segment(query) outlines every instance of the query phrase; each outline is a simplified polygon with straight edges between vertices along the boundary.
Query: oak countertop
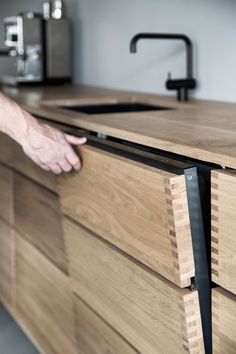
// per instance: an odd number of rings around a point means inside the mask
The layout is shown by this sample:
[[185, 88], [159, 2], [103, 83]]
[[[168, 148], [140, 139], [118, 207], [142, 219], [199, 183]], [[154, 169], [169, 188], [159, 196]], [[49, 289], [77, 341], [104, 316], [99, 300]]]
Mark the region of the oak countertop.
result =
[[[175, 97], [169, 97], [120, 91], [86, 86], [80, 86], [64, 85], [66, 86], [47, 87], [3, 88], [3, 92], [18, 102], [31, 113], [69, 125], [103, 133], [111, 136], [182, 155], [205, 161], [236, 168], [236, 103], [229, 103], [199, 100], [192, 100], [187, 103], [176, 102]], [[172, 110], [93, 115], [87, 115], [70, 111], [66, 111], [56, 107], [60, 105], [104, 103], [126, 102], [128, 101], [154, 104], [172, 108]]]

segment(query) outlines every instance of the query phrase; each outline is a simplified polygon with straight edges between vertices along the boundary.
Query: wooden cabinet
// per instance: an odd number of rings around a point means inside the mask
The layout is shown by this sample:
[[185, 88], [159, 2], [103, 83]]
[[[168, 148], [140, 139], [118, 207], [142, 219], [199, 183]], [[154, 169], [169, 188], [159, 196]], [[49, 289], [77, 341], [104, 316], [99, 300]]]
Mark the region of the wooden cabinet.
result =
[[9, 225], [8, 225], [0, 219], [0, 300], [9, 307], [11, 307], [12, 301], [12, 278], [14, 274], [14, 259], [12, 252], [13, 252], [12, 245], [13, 247], [12, 240], [13, 236], [12, 231]]
[[221, 288], [214, 288], [212, 296], [213, 307], [212, 311], [213, 321], [213, 354], [232, 354], [236, 353], [236, 296], [229, 292]]
[[14, 143], [13, 146], [13, 162], [14, 168], [18, 171], [34, 180], [42, 185], [47, 188], [55, 192], [57, 192], [57, 179], [56, 175], [51, 172], [47, 171], [44, 170], [37, 165], [30, 159], [25, 155], [22, 149], [18, 144]]
[[55, 266], [34, 247], [17, 234], [16, 237], [16, 317], [34, 340], [43, 353], [52, 354], [63, 354], [67, 353], [73, 354], [77, 353], [75, 341], [75, 331], [73, 309], [73, 299], [68, 277]]
[[191, 353], [204, 353], [200, 312], [199, 307], [198, 292], [180, 288], [131, 259], [105, 241], [65, 218], [63, 223], [65, 237], [69, 260], [71, 285], [80, 298], [88, 303], [91, 308], [134, 347], [138, 352], [152, 354], [163, 353], [174, 354], [186, 352]]
[[62, 176], [60, 180], [59, 193], [63, 212], [116, 246], [132, 257], [138, 260], [181, 287], [190, 286], [190, 278], [195, 274], [189, 217], [185, 181], [185, 177], [168, 172], [88, 146], [82, 146], [81, 151], [83, 162], [83, 168], [81, 172]]
[[13, 222], [13, 201], [12, 172], [9, 168], [3, 165], [0, 165], [0, 217], [2, 218], [10, 224]]
[[26, 178], [16, 173], [14, 175], [14, 193], [15, 227], [22, 235], [25, 238], [44, 254], [56, 265], [67, 274], [67, 261], [65, 251], [65, 247], [62, 229], [62, 223], [60, 211], [60, 206], [58, 196], [48, 190]]
[[113, 354], [138, 354], [138, 352], [126, 341], [108, 324], [85, 303], [78, 296], [74, 296], [76, 319], [77, 352], [81, 354], [102, 354], [106, 353]]
[[213, 281], [228, 290], [236, 294], [236, 214], [236, 171], [213, 171], [212, 174], [212, 277]]

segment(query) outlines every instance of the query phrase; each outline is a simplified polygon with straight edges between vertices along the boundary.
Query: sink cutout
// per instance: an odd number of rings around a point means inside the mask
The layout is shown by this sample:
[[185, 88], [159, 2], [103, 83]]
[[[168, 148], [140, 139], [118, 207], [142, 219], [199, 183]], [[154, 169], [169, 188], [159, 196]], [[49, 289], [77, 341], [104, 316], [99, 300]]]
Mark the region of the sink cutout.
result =
[[63, 106], [59, 107], [61, 108], [90, 115], [101, 114], [118, 113], [137, 112], [154, 111], [167, 110], [171, 110], [172, 108], [165, 107], [161, 106], [144, 104], [140, 103], [134, 103], [130, 102], [132, 103], [118, 103], [90, 105], [83, 105]]

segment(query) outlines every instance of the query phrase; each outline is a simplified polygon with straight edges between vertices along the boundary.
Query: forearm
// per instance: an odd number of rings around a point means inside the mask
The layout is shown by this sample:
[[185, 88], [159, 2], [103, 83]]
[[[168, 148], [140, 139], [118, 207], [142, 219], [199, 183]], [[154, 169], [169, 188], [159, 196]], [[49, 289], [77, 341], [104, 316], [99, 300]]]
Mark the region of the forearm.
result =
[[13, 101], [5, 96], [0, 92], [0, 131], [8, 135], [17, 142], [22, 145], [28, 134], [28, 130], [30, 125], [38, 124], [35, 118], [34, 118], [22, 109]]

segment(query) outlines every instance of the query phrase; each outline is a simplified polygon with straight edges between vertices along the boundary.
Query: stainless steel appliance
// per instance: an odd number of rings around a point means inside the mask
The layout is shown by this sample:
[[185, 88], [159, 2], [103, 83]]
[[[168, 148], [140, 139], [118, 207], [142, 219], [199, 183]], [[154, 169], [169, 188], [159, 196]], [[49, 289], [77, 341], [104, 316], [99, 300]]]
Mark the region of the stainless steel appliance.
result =
[[5, 36], [5, 44], [8, 49], [8, 55], [16, 58], [17, 76], [5, 76], [2, 80], [3, 83], [15, 85], [25, 83], [44, 83], [63, 82], [70, 81], [71, 77], [71, 30], [69, 20], [63, 16], [63, 10], [62, 1], [57, 0], [52, 2], [44, 3], [44, 13], [41, 14], [29, 12], [20, 14], [16, 16], [5, 18], [4, 22]]

